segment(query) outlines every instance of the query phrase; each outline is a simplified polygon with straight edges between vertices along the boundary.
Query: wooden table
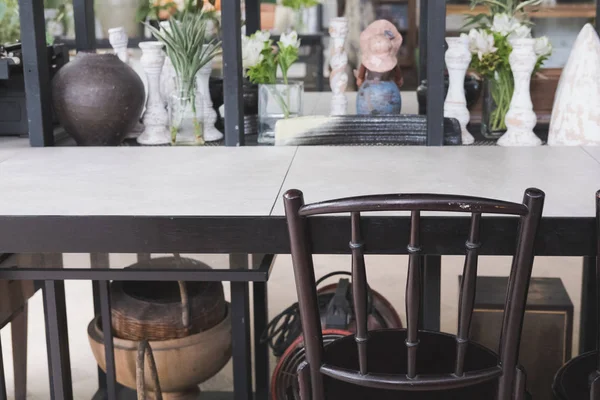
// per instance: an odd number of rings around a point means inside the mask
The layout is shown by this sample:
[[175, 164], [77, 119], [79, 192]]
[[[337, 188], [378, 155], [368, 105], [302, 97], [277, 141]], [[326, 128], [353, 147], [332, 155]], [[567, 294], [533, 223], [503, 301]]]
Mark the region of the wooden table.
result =
[[[290, 253], [281, 197], [285, 189], [296, 188], [303, 190], [308, 202], [343, 196], [391, 192], [446, 192], [492, 197], [519, 202], [526, 187], [535, 186], [545, 191], [547, 198], [536, 255], [594, 257], [594, 193], [600, 186], [600, 148], [402, 147], [333, 147], [145, 148], [140, 147], [104, 148], [0, 148], [0, 245], [4, 253], [173, 253], [274, 254]], [[258, 282], [265, 291], [270, 267], [234, 269], [242, 257], [232, 255], [232, 268], [211, 271], [174, 270], [151, 274], [115, 268], [63, 268], [55, 263], [36, 268], [0, 270], [0, 279], [45, 280], [46, 299], [51, 325], [49, 353], [53, 370], [52, 382], [57, 393], [68, 393], [67, 358], [61, 345], [65, 332], [58, 322], [62, 317], [61, 279], [95, 280], [106, 286], [110, 280], [185, 280], [204, 279], [232, 281], [232, 298], [248, 300], [248, 281]], [[249, 348], [248, 306], [235, 307], [234, 345], [235, 399], [250, 399], [252, 394]], [[365, 217], [366, 228], [371, 233], [367, 248], [371, 253], [404, 254], [407, 250], [393, 238], [382, 236], [382, 225], [408, 233], [408, 215], [381, 216], [376, 214]], [[313, 250], [318, 253], [348, 253], [347, 219], [332, 216], [315, 218], [312, 222], [328, 239]], [[509, 255], [515, 250], [513, 240], [506, 240], [504, 232], [517, 226], [514, 218], [499, 218], [486, 231], [487, 242], [482, 248], [482, 255]], [[468, 217], [433, 215], [423, 219], [423, 241], [439, 228], [454, 230], [462, 238], [468, 229]], [[464, 254], [464, 240], [448, 238], [425, 250], [432, 255]], [[426, 324], [438, 324], [439, 294], [434, 283], [424, 291], [431, 301], [425, 303]], [[260, 398], [267, 398], [264, 373], [259, 382]]]

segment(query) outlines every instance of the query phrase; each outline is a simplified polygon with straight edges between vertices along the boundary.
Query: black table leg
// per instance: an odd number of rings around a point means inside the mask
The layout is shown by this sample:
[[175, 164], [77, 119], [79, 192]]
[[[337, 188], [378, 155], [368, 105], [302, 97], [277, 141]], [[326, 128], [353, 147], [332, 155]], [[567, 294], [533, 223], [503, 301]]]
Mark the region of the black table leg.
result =
[[109, 281], [99, 281], [101, 314], [102, 318], [102, 328], [104, 339], [105, 350], [106, 370], [106, 376], [107, 400], [116, 400], [117, 396], [115, 364], [114, 347], [113, 343], [111, 310], [110, 299], [110, 285]]
[[266, 282], [253, 282], [253, 289], [254, 341], [255, 363], [255, 383], [256, 391], [255, 400], [268, 400], [269, 392], [269, 348], [266, 342], [261, 341], [262, 334], [266, 329], [268, 322], [268, 295]]
[[[234, 400], [250, 400], [253, 398], [252, 387], [252, 370], [250, 344], [250, 323], [249, 300], [249, 286], [248, 282], [231, 282], [231, 308], [233, 352], [233, 366]], [[229, 256], [231, 269], [240, 268], [247, 268], [248, 264], [248, 254], [232, 254]]]
[[[91, 268], [109, 268], [109, 253], [90, 253], [90, 262]], [[97, 281], [92, 281], [93, 304], [94, 310], [94, 318], [101, 314], [101, 300], [99, 282]], [[98, 382], [99, 388], [103, 393], [107, 393], [107, 378], [105, 372], [98, 366], [97, 370], [98, 372]]]
[[249, 306], [248, 302], [249, 298], [248, 282], [231, 282], [231, 307], [233, 347], [233, 366], [234, 400], [249, 400], [253, 398], [252, 391], [251, 366], [250, 341]]
[[594, 350], [596, 346], [596, 338], [598, 327], [596, 292], [596, 257], [583, 257], [583, 263], [582, 286], [581, 306], [580, 335], [579, 352], [582, 353], [589, 351]]
[[441, 256], [435, 256], [427, 255], [423, 257], [423, 286], [421, 304], [421, 322], [423, 329], [436, 331], [440, 330], [441, 287]]
[[46, 335], [48, 354], [48, 360], [51, 396], [51, 400], [72, 400], [73, 396], [69, 352], [64, 281], [45, 281], [43, 290], [43, 294], [46, 328]]

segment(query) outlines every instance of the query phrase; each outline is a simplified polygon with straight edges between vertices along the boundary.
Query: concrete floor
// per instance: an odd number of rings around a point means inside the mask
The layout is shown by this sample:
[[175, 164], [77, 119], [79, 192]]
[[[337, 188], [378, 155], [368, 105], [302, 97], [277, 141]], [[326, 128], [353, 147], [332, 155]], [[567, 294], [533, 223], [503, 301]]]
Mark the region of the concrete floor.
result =
[[[96, 365], [87, 340], [87, 326], [93, 315], [91, 282], [70, 281], [66, 283], [69, 340], [75, 399], [89, 400], [97, 389]], [[43, 312], [41, 293], [37, 293], [29, 302], [28, 369], [28, 400], [49, 400], [49, 388]], [[371, 286], [388, 298], [404, 320], [404, 290], [406, 281], [407, 259], [402, 256], [369, 256], [367, 260], [367, 272]], [[575, 306], [573, 354], [577, 354], [580, 288], [581, 282], [581, 260], [574, 258], [537, 258], [534, 269], [534, 276], [561, 278]], [[463, 257], [444, 257], [442, 277], [442, 312], [441, 325], [443, 331], [456, 332], [458, 287], [456, 278], [462, 271]], [[278, 256], [269, 284], [269, 310], [271, 317], [278, 313], [296, 300], [290, 256]], [[507, 276], [511, 260], [505, 257], [482, 257], [480, 263], [480, 275]], [[318, 276], [337, 270], [349, 270], [349, 258], [345, 256], [321, 256], [314, 258]], [[10, 329], [5, 329], [1, 332], [9, 399], [13, 399], [13, 377]], [[231, 362], [218, 375], [201, 387], [212, 390], [232, 390]], [[67, 254], [64, 259], [65, 267], [84, 267], [89, 264], [89, 256], [80, 254]], [[111, 255], [111, 267], [122, 267], [135, 262], [135, 255]], [[215, 268], [227, 266], [227, 258], [221, 255], [211, 256], [197, 256]], [[226, 297], [229, 298], [229, 285], [224, 283]]]

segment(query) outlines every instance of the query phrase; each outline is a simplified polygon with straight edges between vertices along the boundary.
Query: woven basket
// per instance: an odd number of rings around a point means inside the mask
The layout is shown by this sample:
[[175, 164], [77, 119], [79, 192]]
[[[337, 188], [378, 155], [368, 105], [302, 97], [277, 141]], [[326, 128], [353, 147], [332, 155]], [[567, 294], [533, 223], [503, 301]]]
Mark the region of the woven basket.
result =
[[[114, 281], [111, 285], [111, 310], [113, 333], [116, 337], [128, 340], [138, 341], [143, 340], [156, 341], [181, 338], [207, 330], [217, 325], [226, 317], [227, 309], [221, 282], [184, 282]], [[211, 269], [208, 265], [192, 259], [171, 257], [165, 257], [137, 263], [127, 268], [180, 268]]]

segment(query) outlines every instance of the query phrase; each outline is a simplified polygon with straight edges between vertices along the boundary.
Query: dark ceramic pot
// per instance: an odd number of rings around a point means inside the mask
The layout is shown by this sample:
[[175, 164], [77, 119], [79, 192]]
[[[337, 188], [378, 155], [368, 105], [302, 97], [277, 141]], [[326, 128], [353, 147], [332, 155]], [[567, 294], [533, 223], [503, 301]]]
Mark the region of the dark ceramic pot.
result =
[[258, 115], [258, 98], [259, 100], [258, 91], [258, 85], [251, 83], [247, 81], [244, 81], [243, 86], [243, 92], [244, 112], [245, 116]]
[[209, 90], [214, 110], [218, 111], [219, 107], [224, 104], [224, 92], [223, 94], [224, 89], [223, 87], [224, 83], [222, 78], [210, 77], [209, 80]]
[[117, 146], [122, 142], [128, 132], [132, 130], [138, 121], [144, 105], [145, 93], [143, 82], [134, 70], [119, 60], [116, 55], [109, 54], [79, 53], [74, 59], [58, 71], [52, 82], [53, 103], [59, 120], [66, 132], [74, 138], [79, 146]]
[[[470, 110], [477, 102], [481, 96], [482, 86], [480, 80], [471, 75], [466, 75], [464, 87], [467, 104], [467, 108]], [[417, 94], [419, 106], [419, 113], [422, 115], [426, 114], [427, 104], [427, 81], [423, 80], [417, 90]], [[445, 89], [444, 96], [447, 95], [449, 84], [449, 80], [448, 76], [445, 76]]]

